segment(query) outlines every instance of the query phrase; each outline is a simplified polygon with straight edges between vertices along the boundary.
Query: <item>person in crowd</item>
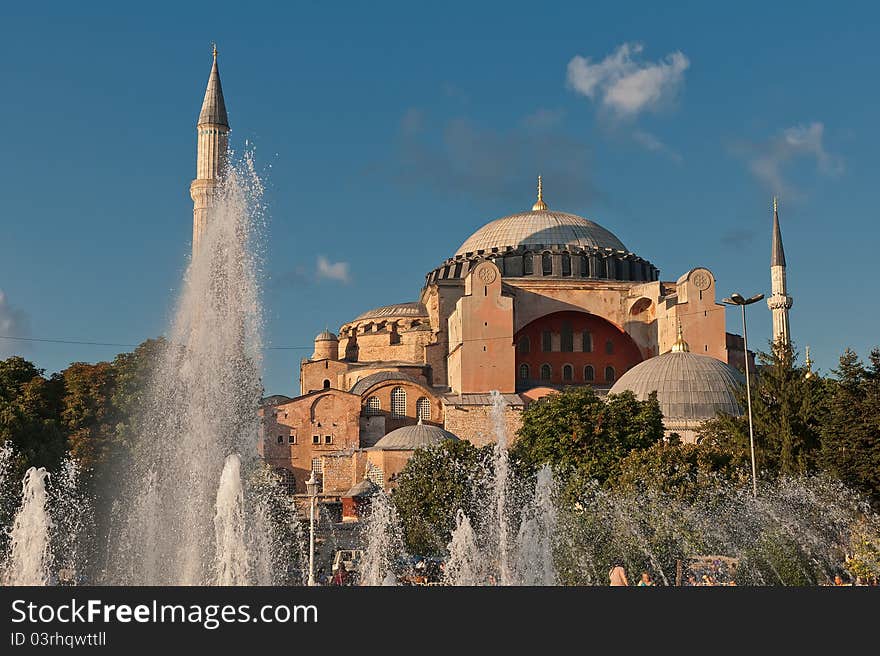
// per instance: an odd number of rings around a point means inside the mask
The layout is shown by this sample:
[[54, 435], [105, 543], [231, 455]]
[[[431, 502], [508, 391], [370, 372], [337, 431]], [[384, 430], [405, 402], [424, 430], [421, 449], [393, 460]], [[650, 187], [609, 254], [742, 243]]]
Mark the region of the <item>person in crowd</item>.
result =
[[629, 586], [628, 578], [622, 565], [618, 560], [609, 572], [609, 578], [610, 586]]
[[654, 586], [655, 584], [648, 571], [642, 571], [640, 579], [636, 586]]

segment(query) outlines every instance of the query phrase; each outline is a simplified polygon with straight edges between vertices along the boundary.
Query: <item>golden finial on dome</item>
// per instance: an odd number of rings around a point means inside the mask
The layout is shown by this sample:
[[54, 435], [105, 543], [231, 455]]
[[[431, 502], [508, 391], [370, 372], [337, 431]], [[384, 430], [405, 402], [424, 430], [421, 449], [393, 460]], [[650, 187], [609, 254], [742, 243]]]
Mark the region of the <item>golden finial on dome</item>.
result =
[[689, 352], [689, 346], [683, 337], [681, 321], [680, 322], [680, 318], [677, 323], [677, 339], [673, 344], [671, 350], [673, 352]]
[[774, 213], [778, 213], [778, 200], [776, 196], [774, 196], [773, 199], [773, 209]]
[[538, 192], [537, 199], [536, 203], [532, 206], [532, 211], [546, 211], [548, 207], [543, 200], [543, 194], [542, 177], [540, 174], [538, 177]]
[[217, 49], [216, 42], [212, 42], [212, 44], [213, 58], [216, 60], [218, 52]]
[[810, 357], [810, 347], [806, 345], [806, 350], [805, 365], [807, 370], [805, 374], [805, 378], [809, 379], [815, 376], [814, 372], [812, 370], [812, 361]]

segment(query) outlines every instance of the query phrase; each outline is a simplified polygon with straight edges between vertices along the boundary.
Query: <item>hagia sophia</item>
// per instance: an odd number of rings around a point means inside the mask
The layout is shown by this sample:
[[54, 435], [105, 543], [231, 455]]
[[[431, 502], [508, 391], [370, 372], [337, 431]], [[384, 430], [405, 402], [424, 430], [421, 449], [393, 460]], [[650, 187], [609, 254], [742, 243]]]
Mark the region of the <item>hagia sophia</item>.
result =
[[[646, 258], [631, 251], [620, 238], [588, 218], [554, 208], [544, 196], [542, 179], [538, 177], [537, 196], [517, 212], [478, 226], [445, 261], [432, 264], [412, 299], [366, 310], [334, 331], [324, 330], [315, 337], [313, 354], [301, 361], [299, 396], [267, 396], [261, 408], [263, 431], [260, 454], [283, 478], [290, 493], [304, 493], [306, 480], [314, 471], [321, 479], [323, 496], [355, 499], [367, 482], [388, 489], [415, 449], [447, 439], [462, 439], [481, 445], [494, 441], [492, 391], [500, 392], [507, 435], [514, 435], [526, 405], [565, 386], [591, 385], [601, 395], [630, 389], [641, 399], [657, 391], [667, 430], [693, 442], [700, 423], [720, 412], [742, 414], [736, 398], [746, 360], [743, 338], [725, 331], [725, 305], [719, 302], [714, 273], [701, 263], [669, 280]], [[229, 126], [215, 54], [199, 121], [197, 177], [190, 186], [194, 207], [194, 250], [209, 218], [212, 195], [224, 168]], [[771, 248], [773, 339], [789, 341], [787, 281], [778, 212], [774, 202]]]

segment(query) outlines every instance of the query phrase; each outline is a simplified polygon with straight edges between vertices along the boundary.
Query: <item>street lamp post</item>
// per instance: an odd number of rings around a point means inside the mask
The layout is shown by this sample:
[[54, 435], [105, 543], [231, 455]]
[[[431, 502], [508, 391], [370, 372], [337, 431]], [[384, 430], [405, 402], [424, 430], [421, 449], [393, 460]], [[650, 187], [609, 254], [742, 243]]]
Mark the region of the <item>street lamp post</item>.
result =
[[737, 305], [741, 307], [742, 315], [744, 346], [745, 373], [747, 396], [747, 401], [751, 460], [753, 491], [753, 496], [757, 498], [756, 467], [750, 387], [750, 381], [747, 334], [747, 330], [745, 314], [745, 307], [764, 298], [764, 294], [757, 294], [747, 299], [738, 293], [734, 293], [728, 298], [723, 298], [722, 303], [729, 305]]
[[313, 470], [310, 477], [306, 482], [307, 492], [310, 498], [310, 521], [309, 544], [309, 566], [308, 585], [313, 586], [317, 585], [315, 578], [314, 555], [315, 557], [315, 508], [316, 504], [318, 483]]

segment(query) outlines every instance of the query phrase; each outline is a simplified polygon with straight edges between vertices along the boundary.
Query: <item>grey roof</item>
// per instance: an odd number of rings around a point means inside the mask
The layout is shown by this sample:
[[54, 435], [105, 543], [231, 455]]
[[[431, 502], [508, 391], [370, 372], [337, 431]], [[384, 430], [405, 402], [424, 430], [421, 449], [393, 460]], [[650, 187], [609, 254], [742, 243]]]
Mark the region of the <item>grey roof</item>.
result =
[[338, 337], [327, 329], [325, 329], [315, 337], [315, 341], [338, 341]]
[[216, 53], [215, 54], [213, 64], [209, 78], [207, 87], [198, 122], [198, 125], [207, 124], [211, 124], [229, 127], [228, 120], [219, 74]]
[[350, 393], [358, 395], [362, 394], [374, 385], [380, 382], [392, 380], [401, 380], [415, 383], [424, 387], [424, 383], [413, 377], [403, 373], [390, 371], [381, 371], [367, 376], [354, 384], [350, 389]]
[[[443, 404], [448, 405], [475, 406], [486, 406], [493, 405], [493, 397], [489, 394], [465, 393], [467, 394], [448, 394], [443, 397]], [[521, 397], [516, 394], [501, 394], [504, 400], [506, 405], [514, 407], [521, 407], [525, 405]]]
[[418, 302], [407, 302], [378, 307], [368, 311], [356, 317], [355, 321], [376, 318], [399, 317], [416, 317], [429, 316], [424, 305]]
[[779, 223], [778, 215], [778, 211], [774, 210], [772, 238], [771, 266], [785, 266], [786, 264]]
[[354, 498], [361, 497], [373, 496], [379, 490], [379, 486], [371, 480], [366, 478], [355, 485], [341, 496]]
[[486, 224], [470, 236], [457, 251], [456, 255], [496, 248], [548, 245], [575, 246], [585, 248], [597, 247], [623, 251], [628, 251], [623, 243], [613, 234], [601, 226], [585, 218], [576, 215], [550, 210], [540, 210], [520, 213], [501, 218]]
[[656, 391], [659, 404], [665, 419], [683, 419], [701, 421], [715, 417], [718, 411], [738, 416], [743, 413], [736, 400], [736, 392], [743, 383], [743, 378], [739, 371], [729, 365], [709, 356], [682, 351], [667, 353], [647, 360], [630, 369], [612, 386], [610, 393], [617, 394], [629, 389], [641, 400], [646, 400], [651, 392]]
[[279, 405], [293, 400], [292, 398], [284, 395], [269, 395], [271, 396], [263, 397], [260, 401], [259, 406], [262, 407]]
[[416, 425], [405, 426], [392, 431], [383, 437], [371, 448], [377, 450], [414, 450], [435, 445], [447, 440], [459, 441], [457, 436], [437, 426], [420, 423]]

